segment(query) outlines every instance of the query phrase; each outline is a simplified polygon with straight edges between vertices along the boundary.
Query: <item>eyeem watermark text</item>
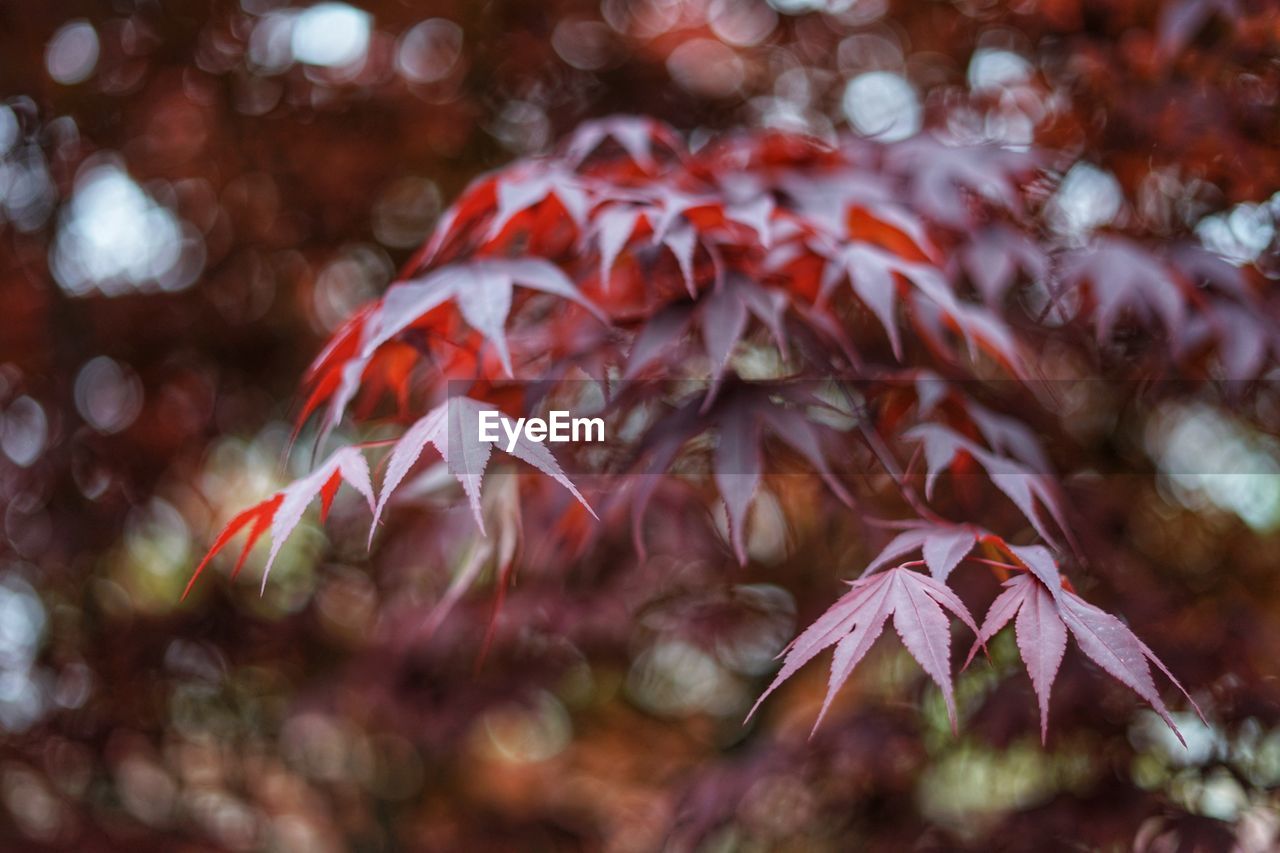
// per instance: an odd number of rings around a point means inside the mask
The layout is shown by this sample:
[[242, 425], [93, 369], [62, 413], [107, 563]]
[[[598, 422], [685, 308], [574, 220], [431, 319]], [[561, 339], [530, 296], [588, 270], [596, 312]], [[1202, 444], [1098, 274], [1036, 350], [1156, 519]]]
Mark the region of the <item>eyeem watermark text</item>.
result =
[[501, 441], [500, 429], [507, 439], [506, 451], [512, 452], [521, 436], [536, 442], [548, 441], [554, 443], [577, 442], [603, 442], [605, 438], [605, 427], [603, 418], [572, 417], [570, 412], [565, 410], [550, 410], [548, 419], [535, 417], [512, 419], [493, 409], [479, 412], [478, 423], [478, 439], [483, 442], [492, 443]]

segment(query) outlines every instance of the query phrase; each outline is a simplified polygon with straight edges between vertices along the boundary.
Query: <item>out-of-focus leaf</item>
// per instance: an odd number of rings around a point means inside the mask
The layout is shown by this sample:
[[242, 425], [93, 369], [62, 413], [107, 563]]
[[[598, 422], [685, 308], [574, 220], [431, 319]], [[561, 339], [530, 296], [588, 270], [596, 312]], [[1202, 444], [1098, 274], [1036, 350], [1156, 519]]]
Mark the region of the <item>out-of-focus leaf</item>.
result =
[[956, 723], [950, 663], [950, 623], [944, 610], [953, 613], [977, 635], [978, 629], [964, 604], [941, 582], [907, 568], [899, 567], [852, 582], [852, 588], [812, 625], [798, 636], [785, 652], [784, 666], [751, 710], [752, 715], [763, 700], [802, 666], [826, 648], [836, 645], [827, 693], [814, 727], [821, 723], [835, 695], [881, 633], [887, 620], [892, 616], [896, 630], [907, 649], [942, 690], [952, 725]]

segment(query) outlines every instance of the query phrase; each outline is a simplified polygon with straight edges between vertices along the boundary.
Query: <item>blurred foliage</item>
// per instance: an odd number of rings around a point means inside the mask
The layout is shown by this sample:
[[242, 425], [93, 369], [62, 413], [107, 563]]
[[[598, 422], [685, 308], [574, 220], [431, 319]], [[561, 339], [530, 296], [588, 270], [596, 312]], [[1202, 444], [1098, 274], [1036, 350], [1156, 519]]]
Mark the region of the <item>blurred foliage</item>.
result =
[[[183, 605], [177, 596], [211, 531], [235, 509], [278, 488], [293, 384], [328, 332], [386, 285], [467, 180], [518, 155], [540, 151], [584, 118], [622, 111], [654, 115], [694, 134], [739, 125], [891, 135], [940, 126], [963, 138], [1051, 146], [1086, 162], [1059, 203], [1060, 227], [1196, 236], [1216, 251], [1276, 273], [1280, 177], [1280, 14], [1268, 2], [1028, 0], [1018, 4], [873, 0], [538, 0], [286, 4], [275, 0], [63, 0], [0, 6], [0, 220], [0, 844], [6, 849], [953, 849], [1273, 849], [1280, 829], [1274, 790], [1280, 782], [1280, 585], [1276, 575], [1275, 442], [1247, 424], [1276, 422], [1274, 393], [1250, 395], [1241, 419], [1195, 409], [1157, 412], [1136, 430], [1156, 448], [1148, 472], [1073, 484], [1108, 555], [1092, 597], [1124, 599], [1126, 618], [1196, 693], [1211, 721], [1179, 720], [1191, 743], [1185, 752], [1125, 694], [1068, 658], [1054, 695], [1055, 730], [1045, 750], [1035, 744], [1035, 704], [1006, 647], [960, 678], [961, 735], [952, 736], [938, 697], [889, 649], [842, 694], [832, 721], [806, 741], [824, 676], [813, 670], [768, 718], [740, 724], [768, 657], [831, 599], [828, 549], [751, 546], [770, 558], [740, 572], [681, 544], [678, 518], [641, 572], [522, 573], [487, 659], [476, 665], [492, 601], [483, 587], [437, 627], [423, 624], [462, 558], [432, 534], [460, 522], [450, 509], [424, 504], [370, 566], [359, 522], [338, 511], [327, 538], [313, 525], [292, 537], [263, 596], [253, 584], [208, 584]], [[1237, 443], [1265, 460], [1259, 494], [1178, 476], [1178, 455]], [[672, 627], [689, 600], [711, 614], [695, 632]], [[1131, 426], [1091, 423], [1085, 406], [1080, 428], [1101, 433]]]

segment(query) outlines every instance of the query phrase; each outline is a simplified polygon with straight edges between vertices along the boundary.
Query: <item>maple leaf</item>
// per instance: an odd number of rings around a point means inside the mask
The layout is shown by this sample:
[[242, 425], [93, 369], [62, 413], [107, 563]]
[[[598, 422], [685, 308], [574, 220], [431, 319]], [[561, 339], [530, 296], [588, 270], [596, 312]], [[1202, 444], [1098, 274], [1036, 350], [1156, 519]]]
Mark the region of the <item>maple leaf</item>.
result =
[[591, 201], [585, 185], [566, 169], [555, 164], [547, 165], [539, 164], [539, 168], [529, 168], [504, 172], [496, 178], [496, 208], [490, 223], [487, 237], [491, 240], [499, 236], [516, 215], [528, 212], [537, 205], [549, 200], [557, 202], [579, 230], [583, 227]]
[[812, 232], [771, 255], [767, 268], [775, 272], [795, 263], [805, 252], [820, 258], [821, 270], [815, 303], [823, 306], [839, 283], [847, 280], [855, 296], [876, 318], [886, 332], [896, 359], [902, 360], [903, 350], [897, 315], [900, 301], [905, 299], [915, 310], [916, 330], [930, 333], [935, 349], [945, 351], [940, 334], [943, 320], [961, 334], [971, 351], [984, 350], [994, 356], [1015, 376], [1021, 376], [1018, 346], [1007, 326], [983, 307], [958, 301], [941, 270], [930, 262], [914, 260], [864, 241], [839, 241], [819, 232]]
[[819, 298], [826, 298], [841, 280], [848, 280], [856, 296], [878, 320], [888, 336], [895, 356], [902, 359], [902, 345], [896, 316], [898, 301], [898, 282], [901, 278], [930, 293], [933, 297], [952, 302], [940, 274], [927, 265], [905, 261], [895, 254], [868, 245], [852, 244], [838, 250], [825, 270]]
[[689, 297], [697, 297], [693, 260], [697, 248], [703, 245], [715, 266], [717, 284], [723, 279], [722, 259], [716, 247], [720, 245], [743, 245], [743, 234], [752, 235], [746, 242], [747, 248], [766, 247], [772, 243], [772, 220], [775, 208], [772, 198], [766, 195], [759, 195], [738, 203], [705, 192], [691, 193], [668, 184], [659, 184], [642, 209], [646, 223], [652, 230], [652, 244], [665, 246], [676, 258]]
[[655, 144], [663, 146], [678, 157], [684, 157], [684, 150], [677, 134], [667, 124], [645, 117], [619, 115], [583, 123], [569, 138], [565, 146], [565, 158], [570, 166], [577, 167], [608, 141], [616, 142], [625, 152], [635, 166], [646, 172], [653, 172], [658, 165], [654, 155]]
[[422, 635], [428, 639], [440, 626], [463, 595], [475, 582], [486, 565], [492, 562], [495, 568], [496, 598], [481, 652], [482, 658], [490, 643], [506, 590], [513, 576], [516, 557], [522, 538], [522, 521], [518, 487], [514, 479], [509, 479], [501, 488], [489, 490], [485, 497], [486, 508], [496, 519], [498, 530], [497, 535], [489, 538], [481, 528], [478, 541], [470, 541], [464, 549], [460, 565], [441, 596], [428, 612], [422, 627]]
[[1165, 252], [1170, 266], [1184, 280], [1198, 289], [1193, 294], [1202, 298], [1199, 310], [1191, 313], [1183, 326], [1181, 340], [1172, 341], [1178, 359], [1185, 360], [1201, 351], [1213, 350], [1224, 379], [1245, 380], [1256, 378], [1267, 366], [1280, 358], [1280, 319], [1273, 308], [1259, 299], [1252, 289], [1244, 271], [1216, 254], [1194, 244], [1178, 244]]
[[[898, 276], [910, 281], [916, 274], [927, 278], [935, 273], [924, 265], [904, 261], [895, 255], [872, 246], [843, 246], [836, 240], [818, 231], [802, 231], [799, 238], [779, 244], [766, 258], [765, 270], [773, 276], [780, 276], [789, 281], [793, 292], [810, 296], [818, 308], [825, 311], [827, 302], [841, 281], [848, 280], [855, 295], [884, 328], [896, 356], [901, 356], [901, 341], [897, 326]], [[805, 266], [811, 266], [817, 273], [809, 277], [802, 271]]]
[[964, 406], [966, 415], [978, 430], [986, 444], [998, 453], [1007, 454], [1037, 472], [1049, 472], [1049, 462], [1044, 450], [1033, 431], [1021, 421], [997, 413], [971, 400], [965, 399]]
[[530, 257], [512, 260], [479, 260], [447, 266], [424, 276], [395, 285], [387, 291], [370, 323], [361, 353], [367, 357], [379, 346], [432, 310], [450, 299], [455, 300], [463, 319], [495, 347], [507, 376], [513, 375], [505, 333], [505, 324], [511, 308], [514, 285], [554, 295], [573, 302], [587, 309], [603, 322], [608, 321], [600, 310], [579, 293], [571, 279], [557, 266], [543, 259]]
[[365, 498], [372, 512], [374, 499], [367, 462], [357, 447], [345, 447], [336, 451], [310, 474], [233, 518], [221, 532], [193, 573], [183, 593], [184, 600], [203, 570], [217, 553], [242, 529], [249, 527], [247, 539], [232, 574], [233, 579], [239, 574], [253, 545], [270, 529], [272, 543], [262, 578], [263, 590], [271, 568], [285, 541], [299, 523], [306, 508], [318, 496], [322, 499], [321, 518], [325, 517], [342, 482], [346, 482]]
[[939, 333], [944, 325], [959, 332], [971, 353], [986, 352], [1014, 377], [1025, 380], [1026, 376], [1022, 366], [1024, 361], [1018, 343], [1007, 324], [983, 306], [958, 301], [948, 306], [937, 303], [917, 301], [914, 316], [916, 329], [933, 344], [935, 350], [946, 351]]
[[953, 613], [977, 635], [978, 628], [962, 601], [944, 584], [933, 578], [905, 567], [899, 567], [851, 582], [851, 590], [843, 596], [784, 650], [783, 666], [768, 689], [761, 695], [748, 715], [748, 719], [777, 687], [826, 648], [835, 646], [827, 692], [820, 712], [814, 724], [815, 730], [826, 714], [835, 695], [882, 632], [886, 621], [892, 616], [896, 631], [909, 652], [942, 690], [949, 717], [954, 730], [956, 721], [950, 661], [950, 623], [944, 610]]
[[897, 189], [887, 177], [867, 169], [842, 168], [837, 170], [825, 170], [818, 174], [789, 171], [778, 177], [777, 186], [787, 198], [793, 200], [798, 225], [806, 225], [833, 236], [846, 234], [850, 207], [858, 207], [869, 210], [926, 243], [923, 224], [897, 203]]
[[1145, 322], [1158, 318], [1171, 338], [1176, 340], [1183, 327], [1186, 311], [1186, 295], [1168, 267], [1158, 258], [1133, 241], [1113, 236], [1098, 237], [1087, 247], [1066, 251], [1061, 258], [1061, 278], [1068, 287], [1086, 290], [1094, 302], [1093, 322], [1099, 342], [1109, 339], [1120, 316], [1126, 312]]
[[[1004, 583], [1004, 590], [990, 605], [977, 639], [983, 643], [989, 641], [1015, 616], [1016, 639], [1020, 654], [1031, 678], [1039, 702], [1042, 742], [1047, 740], [1050, 692], [1066, 649], [1067, 633], [1065, 624], [1057, 614], [1052, 593], [1039, 581], [1028, 574], [1017, 574]], [[970, 658], [976, 653], [979, 643], [975, 642]]]
[[723, 206], [725, 220], [744, 226], [754, 233], [760, 246], [768, 250], [773, 240], [773, 217], [777, 208], [773, 197], [767, 193], [752, 193], [749, 198]]
[[961, 229], [969, 228], [975, 219], [973, 202], [978, 200], [1005, 210], [1019, 219], [1025, 211], [1020, 185], [1041, 167], [1043, 158], [1038, 152], [1016, 150], [993, 144], [971, 145], [952, 145], [928, 133], [918, 135], [886, 150], [886, 164], [889, 169], [902, 175], [908, 182], [913, 206], [942, 224]]
[[[583, 307], [605, 325], [609, 320], [597, 306], [581, 294], [571, 279], [555, 264], [540, 258], [531, 257], [515, 259], [485, 259], [448, 265], [417, 278], [396, 283], [372, 306], [361, 311], [349, 321], [313, 364], [308, 374], [318, 377], [312, 394], [304, 407], [301, 421], [327, 396], [328, 403], [318, 442], [339, 423], [381, 350], [392, 339], [424, 320], [431, 313], [453, 300], [462, 319], [494, 347], [506, 375], [514, 375], [505, 325], [512, 307], [514, 285], [557, 296]], [[407, 380], [407, 373], [398, 379], [402, 383]]]
[[687, 197], [682, 203], [687, 207], [663, 207], [653, 204], [611, 204], [594, 216], [597, 249], [600, 257], [600, 280], [602, 289], [607, 293], [610, 289], [617, 258], [626, 246], [646, 231], [652, 235], [652, 243], [666, 248], [676, 260], [687, 293], [694, 298], [697, 294], [694, 270], [694, 257], [701, 238], [697, 231], [680, 218], [684, 211], [699, 202]]
[[984, 468], [990, 481], [1012, 501], [1043, 539], [1052, 543], [1057, 540], [1044, 525], [1037, 508], [1043, 506], [1062, 532], [1069, 535], [1057, 490], [1048, 476], [1030, 469], [1011, 458], [994, 453], [947, 428], [936, 424], [920, 424], [903, 433], [903, 438], [923, 442], [927, 467], [925, 493], [930, 499], [938, 477], [945, 471], [964, 453], [973, 458]]
[[[362, 421], [390, 394], [404, 416], [415, 399], [440, 400], [451, 380], [465, 379], [478, 399], [451, 396], [409, 426], [387, 455], [382, 487], [375, 500], [363, 456], [346, 447], [310, 475], [232, 519], [191, 579], [236, 535], [248, 531], [235, 576], [256, 540], [273, 532], [271, 560], [317, 494], [324, 514], [344, 479], [364, 494], [373, 514], [369, 538], [430, 444], [440, 454], [442, 483], [458, 480], [480, 535], [466, 525], [456, 573], [427, 623], [433, 627], [489, 564], [496, 567], [499, 606], [514, 567], [523, 525], [519, 497], [553, 495], [558, 488], [542, 480], [482, 488], [493, 448], [478, 436], [479, 411], [515, 405], [515, 373], [538, 375], [520, 405], [556, 398], [585, 374], [606, 387], [606, 407], [634, 406], [624, 440], [626, 472], [607, 508], [629, 500], [635, 548], [643, 560], [642, 521], [665, 473], [696, 456], [709, 460], [709, 476], [691, 485], [698, 502], [717, 495], [723, 504], [729, 549], [745, 564], [751, 508], [765, 482], [766, 452], [796, 453], [848, 505], [853, 500], [830, 470], [837, 438], [851, 451], [847, 413], [785, 383], [745, 383], [735, 373], [802, 378], [854, 370], [886, 436], [918, 443], [926, 462], [924, 497], [931, 500], [938, 477], [979, 467], [1047, 542], [1052, 531], [1071, 541], [1045, 452], [1030, 425], [978, 404], [960, 389], [987, 356], [1021, 379], [1025, 347], [1001, 311], [1020, 279], [1051, 289], [1055, 300], [1078, 294], [1105, 342], [1122, 315], [1163, 325], [1179, 363], [1213, 356], [1231, 376], [1258, 376], [1280, 349], [1280, 335], [1247, 274], [1196, 246], [1179, 244], [1158, 253], [1124, 237], [1100, 236], [1089, 247], [1058, 251], [1030, 220], [1023, 188], [1045, 159], [1037, 152], [952, 144], [929, 134], [889, 144], [844, 136], [837, 145], [775, 132], [733, 134], [688, 152], [679, 134], [650, 118], [616, 117], [587, 123], [548, 157], [518, 162], [469, 184], [389, 291], [346, 321], [307, 373], [301, 422], [325, 406], [318, 443], [348, 412]], [[954, 726], [948, 612], [961, 617], [981, 641], [1012, 621], [1040, 704], [1042, 736], [1067, 637], [1166, 717], [1148, 667], [1162, 664], [1117, 620], [1079, 599], [1062, 581], [1048, 549], [1012, 546], [977, 524], [953, 524], [934, 515], [907, 486], [915, 456], [900, 481], [922, 520], [885, 523], [896, 532], [844, 597], [788, 647], [780, 674], [762, 698], [821, 650], [835, 646], [829, 689], [818, 720], [889, 620], [943, 694]], [[547, 448], [520, 436], [509, 452], [553, 479], [586, 508], [549, 520], [549, 559], [576, 558], [609, 535], [586, 522], [594, 513]], [[992, 562], [972, 554], [978, 545], [1009, 555], [1014, 573], [979, 630], [946, 583], [962, 562]], [[882, 329], [895, 357], [947, 362], [948, 382], [922, 367], [906, 371], [855, 350], [848, 318], [865, 310]], [[889, 474], [900, 475], [889, 452], [875, 454]], [[614, 384], [644, 375], [661, 381]], [[689, 394], [689, 379], [706, 380]]]
[[[370, 530], [370, 540], [391, 496], [417, 461], [428, 442], [435, 447], [466, 494], [478, 527], [484, 531], [480, 494], [483, 477], [494, 443], [480, 440], [479, 423], [480, 411], [493, 411], [493, 406], [470, 398], [454, 397], [442, 403], [407, 429], [391, 450]], [[520, 431], [509, 452], [560, 483], [595, 517], [594, 511], [567, 476], [544, 444], [530, 440]], [[507, 448], [498, 440], [499, 447]]]
[[1171, 267], [1194, 287], [1201, 288], [1227, 296], [1242, 304], [1258, 308], [1256, 296], [1243, 269], [1228, 261], [1220, 255], [1194, 243], [1181, 242], [1170, 247], [1163, 253]]
[[1258, 377], [1268, 364], [1280, 360], [1280, 324], [1265, 312], [1223, 300], [1212, 302], [1188, 320], [1180, 353], [1182, 357], [1205, 345], [1213, 346], [1222, 369], [1222, 377], [1229, 380], [1248, 380]]
[[705, 353], [711, 365], [711, 378], [716, 381], [723, 374], [736, 344], [746, 332], [749, 318], [753, 316], [768, 330], [783, 357], [787, 355], [787, 340], [782, 318], [792, 300], [785, 291], [760, 286], [742, 276], [733, 275], [705, 294], [693, 306], [681, 305], [672, 306], [654, 316], [634, 339], [625, 370], [625, 377], [634, 378], [663, 356], [672, 358], [691, 326], [698, 326]]
[[926, 369], [904, 372], [905, 382], [884, 381], [877, 391], [886, 396], [890, 404], [886, 414], [891, 429], [896, 427], [905, 411], [897, 399], [908, 382], [915, 397], [919, 418], [955, 426], [959, 430], [980, 435], [991, 450], [1010, 456], [1035, 471], [1046, 472], [1050, 470], [1048, 458], [1035, 433], [1022, 421], [996, 412], [972, 399], [947, 380]]
[[770, 433], [806, 460], [840, 501], [852, 506], [852, 498], [831, 472], [818, 428], [800, 408], [805, 405], [820, 406], [820, 401], [792, 388], [762, 383], [735, 386], [719, 397], [709, 409], [697, 394], [665, 417], [647, 434], [636, 455], [647, 464], [633, 472], [640, 475], [640, 485], [631, 493], [633, 533], [637, 552], [644, 553], [640, 531], [645, 511], [663, 473], [667, 471], [681, 450], [693, 437], [711, 431], [716, 437], [713, 477], [726, 506], [732, 546], [740, 563], [746, 564], [745, 530], [748, 511], [763, 478], [763, 439]]
[[870, 575], [879, 569], [915, 552], [921, 552], [925, 563], [933, 577], [945, 583], [950, 574], [986, 533], [970, 525], [961, 524], [957, 525], [921, 521], [908, 523], [908, 527], [891, 539], [863, 571], [863, 576]]
[[1049, 257], [1044, 248], [1026, 233], [1007, 224], [997, 223], [986, 227], [975, 233], [959, 250], [957, 257], [960, 265], [986, 304], [996, 306], [1002, 302], [1016, 281], [1020, 273], [1033, 282], [1045, 282], [1049, 273]]
[[594, 228], [600, 261], [599, 276], [602, 288], [607, 292], [610, 287], [614, 265], [623, 248], [634, 238], [638, 227], [644, 218], [644, 211], [640, 206], [613, 204], [594, 214]]
[[1046, 549], [1036, 546], [1010, 549], [1030, 572], [1017, 574], [1004, 583], [1004, 591], [992, 602], [969, 657], [971, 661], [979, 646], [990, 640], [1013, 618], [1018, 648], [1036, 691], [1040, 711], [1042, 742], [1047, 738], [1050, 692], [1065, 652], [1068, 631], [1087, 657], [1147, 701], [1186, 746], [1152, 679], [1149, 663], [1155, 664], [1183, 694], [1204, 719], [1196, 703], [1153, 652], [1116, 617], [1097, 608], [1063, 586], [1056, 565]]

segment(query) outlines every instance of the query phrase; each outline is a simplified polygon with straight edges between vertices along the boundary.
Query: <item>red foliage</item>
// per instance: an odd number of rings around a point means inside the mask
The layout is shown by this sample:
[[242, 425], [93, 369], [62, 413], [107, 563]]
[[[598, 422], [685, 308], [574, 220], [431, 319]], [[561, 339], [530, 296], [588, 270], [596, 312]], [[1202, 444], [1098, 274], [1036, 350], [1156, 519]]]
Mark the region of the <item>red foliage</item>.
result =
[[[689, 152], [672, 129], [647, 119], [617, 118], [585, 124], [549, 157], [518, 162], [469, 186], [386, 295], [351, 318], [308, 371], [299, 426], [320, 409], [319, 441], [342, 422], [353, 403], [363, 418], [388, 394], [400, 413], [430, 407], [391, 451], [374, 522], [430, 442], [463, 488], [482, 530], [481, 483], [491, 451], [473, 427], [480, 406], [500, 407], [515, 417], [535, 414], [565, 395], [583, 407], [582, 385], [604, 388], [599, 410], [616, 436], [626, 422], [643, 424], [610, 444], [615, 462], [584, 472], [608, 474], [603, 529], [565, 539], [562, 560], [581, 559], [629, 513], [637, 551], [643, 554], [645, 510], [652, 500], [691, 483], [660, 477], [691, 456], [708, 460], [713, 476], [693, 484], [706, 501], [713, 485], [726, 509], [730, 551], [745, 565], [750, 509], [776, 459], [792, 454], [825, 480], [834, 499], [820, 509], [835, 518], [871, 497], [853, 499], [840, 474], [861, 453], [890, 475], [915, 518], [892, 523], [902, 529], [846, 595], [794, 642], [770, 691], [820, 651], [836, 645], [827, 704], [891, 616], [908, 649], [942, 688], [952, 716], [949, 609], [985, 641], [1011, 620], [1047, 726], [1049, 694], [1070, 632], [1083, 652], [1173, 723], [1150, 676], [1148, 661], [1164, 666], [1119, 620], [1082, 601], [1058, 575], [1057, 560], [1086, 556], [1059, 550], [1074, 540], [1063, 496], [1034, 431], [1020, 421], [1038, 405], [1027, 331], [1071, 305], [1080, 307], [1056, 335], [1096, 357], [1118, 327], [1133, 324], [1164, 332], [1166, 371], [1194, 377], [1212, 368], [1248, 380], [1265, 366], [1267, 352], [1241, 354], [1233, 346], [1234, 322], [1193, 324], [1189, 317], [1248, 318], [1254, 297], [1245, 274], [1189, 248], [1153, 253], [1135, 241], [1110, 236], [1087, 248], [1054, 244], [1025, 188], [1053, 157], [991, 146], [960, 146], [929, 135], [887, 145], [848, 139], [835, 146], [776, 132], [734, 135]], [[341, 477], [374, 502], [358, 449], [344, 447], [314, 474], [231, 521], [212, 551], [252, 522], [247, 548], [271, 526], [274, 554], [318, 490], [327, 508]], [[983, 569], [1006, 583], [979, 630], [947, 583], [962, 565]], [[545, 446], [524, 440], [512, 453], [554, 478], [590, 507]], [[995, 368], [1019, 384], [998, 414], [969, 396]], [[955, 480], [951, 505], [980, 515], [960, 524], [940, 517], [935, 486], [945, 471]], [[1009, 305], [1012, 290], [1036, 289], [1051, 306], [1030, 317]], [[922, 496], [895, 454], [915, 449], [927, 463]], [[1017, 507], [1021, 521], [984, 502], [978, 473]], [[1060, 552], [1011, 544], [1031, 532]], [[552, 529], [578, 517], [569, 504]], [[521, 526], [519, 513], [505, 513], [503, 524]], [[527, 541], [518, 529], [497, 535]]]

